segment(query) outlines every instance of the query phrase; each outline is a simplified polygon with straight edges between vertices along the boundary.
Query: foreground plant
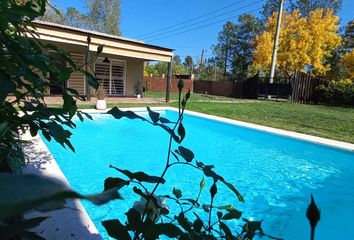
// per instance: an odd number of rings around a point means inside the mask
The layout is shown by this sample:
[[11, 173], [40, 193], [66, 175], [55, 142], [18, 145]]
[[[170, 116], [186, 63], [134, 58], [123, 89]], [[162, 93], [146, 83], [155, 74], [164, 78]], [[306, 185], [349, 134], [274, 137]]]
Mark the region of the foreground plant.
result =
[[[85, 74], [90, 86], [97, 89], [98, 83], [93, 75], [84, 68], [89, 65], [97, 58], [87, 59], [84, 65], [79, 65], [73, 61], [69, 54], [54, 45], [41, 43], [37, 38], [34, 20], [44, 14], [47, 0], [2, 0], [0, 4], [0, 119], [0, 171], [20, 171], [24, 163], [24, 156], [21, 149], [22, 143], [19, 139], [19, 133], [29, 130], [33, 137], [40, 131], [45, 138], [49, 140], [53, 139], [62, 145], [74, 150], [69, 140], [71, 133], [63, 128], [64, 125], [74, 129], [75, 125], [71, 118], [76, 115], [82, 120], [89, 115], [77, 110], [76, 100], [86, 100], [74, 89], [65, 86], [72, 73], [77, 71]], [[47, 106], [44, 97], [50, 86], [55, 86], [62, 91], [61, 97], [64, 103], [61, 108], [52, 108]], [[67, 67], [58, 66], [56, 59], [46, 53], [51, 51], [67, 61]], [[103, 46], [98, 46], [97, 54], [101, 53]], [[88, 39], [88, 46], [91, 40]]]
[[[105, 180], [105, 190], [115, 187], [119, 189], [126, 187], [131, 186], [133, 191], [141, 200], [135, 203], [127, 212], [127, 221], [123, 223], [119, 219], [103, 221], [102, 223], [111, 237], [118, 239], [157, 239], [162, 235], [172, 238], [187, 239], [217, 239], [221, 238], [232, 239], [253, 239], [255, 235], [262, 236], [267, 236], [262, 229], [261, 225], [262, 221], [250, 221], [246, 219], [242, 219], [242, 228], [238, 231], [229, 228], [227, 222], [231, 220], [241, 220], [242, 213], [231, 205], [215, 206], [214, 201], [215, 197], [218, 192], [218, 185], [222, 184], [228, 187], [234, 194], [238, 201], [242, 202], [245, 200], [235, 187], [221, 176], [215, 172], [213, 165], [207, 165], [202, 162], [195, 159], [194, 154], [191, 150], [181, 145], [186, 135], [186, 131], [183, 125], [183, 118], [187, 102], [190, 97], [189, 90], [182, 99], [183, 80], [178, 82], [179, 98], [178, 119], [174, 122], [160, 116], [161, 115], [147, 107], [150, 119], [145, 118], [130, 111], [123, 111], [117, 108], [114, 108], [107, 112], [117, 119], [125, 118], [142, 120], [154, 126], [162, 128], [170, 136], [168, 144], [165, 166], [160, 176], [153, 176], [143, 172], [132, 172], [128, 170], [118, 168], [114, 166], [111, 166], [126, 178], [110, 177]], [[203, 176], [199, 184], [199, 190], [195, 198], [191, 198], [183, 197], [182, 190], [173, 188], [172, 194], [162, 195], [156, 195], [156, 192], [160, 185], [166, 183], [165, 177], [171, 169], [176, 165], [180, 165], [197, 169], [204, 173], [204, 177], [212, 179], [212, 185], [209, 187], [210, 199], [200, 199], [201, 193], [206, 187], [206, 183]], [[169, 208], [164, 200], [167, 199], [178, 206], [179, 212], [170, 213]], [[205, 214], [202, 215], [193, 210], [203, 209]], [[147, 183], [154, 184], [152, 188], [147, 188]], [[177, 143], [178, 147], [173, 150], [173, 143]]]
[[[25, 161], [25, 157], [22, 148], [24, 142], [20, 138], [20, 134], [28, 130], [33, 137], [39, 132], [49, 141], [53, 139], [63, 146], [75, 151], [70, 142], [71, 132], [63, 128], [63, 125], [73, 129], [76, 125], [72, 119], [76, 114], [81, 120], [90, 116], [77, 110], [76, 100], [86, 100], [74, 89], [65, 87], [65, 83], [73, 72], [79, 71], [85, 75], [89, 85], [94, 88], [98, 88], [98, 83], [93, 75], [84, 68], [92, 63], [102, 50], [102, 46], [98, 47], [96, 56], [91, 59], [86, 59], [85, 65], [79, 65], [74, 62], [68, 53], [53, 45], [40, 43], [37, 38], [34, 20], [43, 15], [48, 4], [47, 0], [0, 0], [0, 7], [0, 156], [0, 239], [43, 239], [28, 230], [40, 224], [45, 218], [23, 219], [23, 213], [34, 208], [38, 208], [47, 210], [62, 207], [65, 200], [71, 198], [86, 199], [96, 204], [102, 204], [108, 201], [119, 197], [115, 189], [92, 196], [84, 196], [53, 180], [31, 175], [11, 174], [7, 172], [21, 173]], [[52, 108], [47, 106], [44, 97], [49, 86], [55, 86], [63, 91], [61, 95], [64, 102], [61, 108]], [[49, 50], [67, 61], [67, 67], [61, 67], [56, 64], [56, 59], [48, 55]], [[86, 44], [90, 44], [90, 38]]]

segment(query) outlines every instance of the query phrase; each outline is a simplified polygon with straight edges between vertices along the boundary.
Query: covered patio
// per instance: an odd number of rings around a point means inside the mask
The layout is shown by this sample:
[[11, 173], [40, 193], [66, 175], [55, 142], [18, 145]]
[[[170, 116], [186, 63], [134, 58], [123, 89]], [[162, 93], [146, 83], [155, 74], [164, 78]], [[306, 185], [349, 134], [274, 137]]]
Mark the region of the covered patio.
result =
[[[36, 32], [40, 41], [46, 44], [52, 44], [63, 49], [68, 52], [76, 63], [81, 64], [85, 63], [87, 59], [91, 59], [96, 53], [98, 46], [103, 45], [103, 51], [90, 67], [96, 75], [97, 79], [105, 90], [108, 97], [108, 102], [140, 102], [144, 101], [151, 102], [157, 101], [150, 99], [133, 99], [137, 94], [136, 88], [143, 85], [144, 63], [148, 61], [160, 61], [168, 63], [168, 74], [166, 88], [166, 102], [169, 102], [169, 92], [172, 73], [172, 67], [173, 49], [152, 45], [136, 40], [78, 28], [47, 22], [36, 21]], [[84, 75], [80, 73], [73, 73], [64, 87], [68, 87], [76, 89], [81, 95], [85, 96], [89, 102], [95, 99], [95, 90], [88, 86], [87, 81]], [[47, 92], [49, 96], [59, 94], [61, 89], [54, 86], [49, 88]], [[58, 59], [59, 64], [65, 67], [67, 63], [62, 59]], [[46, 98], [53, 102], [60, 99], [55, 98]], [[89, 45], [87, 41], [89, 37], [91, 41]], [[47, 52], [55, 57], [54, 53]], [[125, 97], [120, 99], [117, 97]]]

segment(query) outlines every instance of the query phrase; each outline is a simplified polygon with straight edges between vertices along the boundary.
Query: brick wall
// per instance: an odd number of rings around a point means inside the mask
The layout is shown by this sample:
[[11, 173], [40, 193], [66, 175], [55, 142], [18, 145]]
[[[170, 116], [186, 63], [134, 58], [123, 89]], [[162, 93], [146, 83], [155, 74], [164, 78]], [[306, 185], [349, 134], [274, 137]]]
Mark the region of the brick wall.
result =
[[[166, 88], [167, 78], [157, 77], [144, 77], [144, 85], [147, 86], [147, 90], [150, 92], [165, 92], [166, 90]], [[186, 92], [189, 88], [193, 93], [193, 81], [189, 79], [185, 79], [184, 82], [184, 89]], [[171, 81], [171, 92], [178, 92], [177, 84], [178, 84], [179, 79], [177, 79], [173, 78]]]
[[[190, 89], [191, 92], [198, 93], [222, 96], [238, 96], [236, 86], [234, 82], [228, 81], [214, 81], [200, 80], [196, 80], [184, 79], [184, 90]], [[144, 77], [144, 83], [147, 88], [148, 92], [166, 92], [166, 86], [167, 78], [157, 77]], [[171, 92], [178, 92], [177, 85], [178, 79], [173, 78], [171, 84]]]
[[200, 93], [204, 94], [206, 93], [211, 95], [226, 96], [234, 96], [235, 94], [235, 87], [234, 82], [228, 81], [216, 81], [198, 80], [194, 80], [194, 93]]

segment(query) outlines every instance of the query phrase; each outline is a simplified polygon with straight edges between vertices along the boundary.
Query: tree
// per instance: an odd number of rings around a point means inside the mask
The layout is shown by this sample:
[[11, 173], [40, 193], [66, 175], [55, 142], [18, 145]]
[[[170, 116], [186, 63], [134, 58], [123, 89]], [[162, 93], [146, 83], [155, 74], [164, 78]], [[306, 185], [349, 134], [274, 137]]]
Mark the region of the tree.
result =
[[76, 8], [72, 7], [69, 8], [68, 8], [65, 14], [65, 20], [64, 24], [67, 25], [74, 27], [86, 29], [89, 29], [89, 22], [88, 17], [84, 14], [79, 13]]
[[43, 16], [39, 16], [40, 20], [49, 22], [61, 24], [65, 24], [65, 14], [61, 11], [60, 10], [50, 6], [48, 3], [46, 6], [46, 10]]
[[[292, 12], [296, 10], [300, 12], [301, 16], [309, 16], [309, 13], [319, 8], [326, 9], [324, 10], [332, 9], [335, 15], [338, 11], [339, 11], [342, 5], [342, 0], [284, 0], [284, 10], [288, 12]], [[274, 12], [278, 12], [279, 6], [281, 0], [267, 0], [263, 7], [262, 12], [261, 10], [262, 20], [267, 23], [268, 18], [272, 16]]]
[[[296, 10], [289, 14], [284, 11], [278, 50], [276, 66], [284, 76], [288, 76], [297, 70], [310, 73], [317, 75], [323, 75], [330, 70], [330, 65], [324, 61], [331, 56], [331, 52], [339, 46], [342, 38], [337, 34], [339, 18], [334, 15], [332, 10], [318, 9], [311, 12], [308, 17], [301, 17], [300, 13]], [[265, 70], [269, 69], [271, 61], [273, 44], [277, 19], [276, 12], [269, 20], [266, 25], [263, 33], [256, 37], [256, 46], [253, 55], [254, 59], [253, 64], [262, 66]]]
[[354, 19], [349, 22], [348, 23], [345, 28], [345, 32], [343, 36], [343, 46], [346, 51], [349, 51], [353, 49], [354, 47]]
[[254, 42], [256, 35], [260, 33], [261, 29], [261, 21], [251, 14], [242, 14], [238, 19], [238, 23], [234, 26], [236, 26], [236, 36], [237, 40], [233, 47], [231, 59], [232, 64], [231, 69], [232, 73], [232, 77], [236, 79], [244, 79], [248, 77], [248, 73], [249, 67], [252, 63], [253, 59], [252, 53], [254, 49]]
[[354, 48], [351, 52], [345, 53], [342, 57], [341, 62], [343, 65], [345, 69], [346, 76], [346, 79], [350, 79], [353, 84], [354, 82]]
[[[268, 20], [268, 18], [272, 17], [273, 13], [278, 12], [279, 7], [281, 0], [266, 0], [265, 4], [263, 6], [261, 13], [263, 22], [267, 22]], [[290, 1], [285, 1], [284, 11], [285, 9], [287, 12], [290, 7]]]
[[230, 70], [232, 65], [232, 53], [234, 46], [237, 41], [236, 28], [235, 24], [229, 21], [227, 23], [223, 25], [223, 29], [218, 35], [218, 41], [217, 45], [213, 46], [213, 53], [215, 56], [215, 62], [218, 67], [223, 69], [223, 78], [221, 79], [225, 80], [230, 74]]
[[334, 15], [335, 14], [340, 10], [340, 9], [342, 5], [342, 0], [293, 0], [291, 4], [292, 11], [297, 10], [299, 11], [302, 16], [309, 16], [310, 12], [311, 12], [319, 8], [321, 8], [325, 10], [332, 9]]
[[93, 29], [94, 30], [115, 35], [122, 35], [119, 27], [121, 18], [120, 13], [120, 0], [87, 0], [87, 5], [89, 10], [88, 17]]
[[189, 55], [187, 56], [186, 56], [183, 63], [184, 67], [188, 70], [190, 74], [193, 74], [193, 70], [194, 66], [193, 57]]
[[62, 24], [74, 27], [82, 28], [115, 35], [122, 35], [119, 27], [120, 21], [120, 0], [87, 0], [87, 6], [88, 10], [89, 10], [87, 14], [81, 13], [74, 7], [69, 7], [64, 13], [56, 8], [56, 12], [52, 7], [48, 7], [46, 13], [39, 19], [46, 21]]
[[181, 59], [179, 55], [175, 55], [173, 58], [173, 64], [180, 65], [181, 63]]

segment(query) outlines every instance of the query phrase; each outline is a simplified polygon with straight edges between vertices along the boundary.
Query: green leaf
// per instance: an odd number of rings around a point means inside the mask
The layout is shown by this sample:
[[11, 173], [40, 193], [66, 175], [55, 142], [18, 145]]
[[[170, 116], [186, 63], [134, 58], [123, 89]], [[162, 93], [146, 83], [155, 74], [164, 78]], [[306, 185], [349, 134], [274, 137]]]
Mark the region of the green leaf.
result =
[[35, 123], [31, 122], [29, 123], [30, 129], [30, 133], [32, 137], [36, 136], [38, 132], [39, 128]]
[[98, 89], [99, 87], [99, 83], [96, 79], [91, 73], [87, 71], [83, 71], [84, 74], [89, 85], [95, 89]]
[[186, 102], [187, 102], [190, 97], [190, 89], [186, 94], [185, 96]]
[[55, 140], [56, 141], [64, 147], [65, 147], [66, 144], [74, 153], [75, 151], [75, 150], [68, 139], [69, 139], [72, 134], [70, 131], [64, 129], [62, 125], [60, 125], [55, 122], [52, 121], [47, 124], [50, 130], [50, 133], [51, 135]]
[[200, 189], [203, 189], [205, 185], [205, 181], [203, 176], [202, 179], [200, 183]]
[[230, 211], [234, 209], [235, 208], [231, 205], [225, 205], [223, 206], [217, 206], [215, 207], [214, 205], [214, 208], [218, 208], [217, 209]]
[[221, 181], [230, 189], [234, 192], [240, 202], [244, 202], [244, 198], [243, 197], [238, 191], [232, 184], [227, 182], [223, 179]]
[[209, 205], [205, 204], [203, 204], [202, 207], [205, 212], [209, 213], [210, 209]]
[[241, 217], [242, 213], [242, 212], [237, 211], [236, 209], [231, 209], [233, 210], [228, 210], [228, 214], [227, 212], [222, 218], [224, 220], [239, 219]]
[[102, 53], [104, 45], [103, 47], [103, 45], [99, 45], [97, 48], [97, 49], [96, 55], [100, 55], [98, 54]]
[[224, 223], [220, 221], [220, 223], [219, 221], [220, 227], [225, 234], [226, 238], [226, 239], [231, 240], [236, 239], [238, 238], [233, 237], [232, 233], [228, 226]]
[[123, 111], [116, 107], [114, 107], [105, 114], [111, 114], [114, 118], [119, 119], [120, 119], [124, 117], [131, 119], [140, 119], [144, 121], [146, 121], [146, 119], [141, 116], [140, 116], [135, 113], [131, 111]]
[[71, 95], [68, 94], [64, 92], [62, 96], [63, 100], [63, 109], [69, 113], [70, 118], [74, 116], [76, 114], [77, 108], [76, 102]]
[[159, 126], [165, 130], [165, 131], [171, 135], [175, 142], [180, 143], [180, 138], [176, 135], [172, 129], [165, 125], [161, 124], [156, 124]]
[[0, 102], [3, 102], [6, 98], [8, 95], [8, 93], [13, 92], [16, 90], [16, 84], [13, 82], [7, 79], [7, 76], [4, 76], [0, 71]]
[[153, 228], [152, 229], [150, 228], [149, 230], [152, 230], [153, 233], [159, 236], [161, 235], [165, 235], [170, 238], [176, 238], [182, 234], [183, 233], [180, 228], [171, 223], [158, 223], [160, 224], [155, 224]]
[[129, 185], [131, 183], [128, 181], [124, 180], [120, 178], [116, 178], [108, 177], [110, 178], [106, 178], [104, 182], [104, 191], [114, 188], [116, 188], [118, 190], [125, 186]]
[[173, 189], [173, 193], [176, 197], [178, 199], [182, 197], [182, 191], [178, 189], [174, 188]]
[[73, 191], [66, 185], [55, 180], [34, 175], [26, 174], [16, 174], [0, 173], [0, 219], [2, 219], [23, 213], [25, 211], [44, 206], [45, 205], [46, 209], [55, 209], [63, 206], [57, 203], [61, 203], [66, 199], [74, 198], [85, 199], [90, 201], [97, 205], [100, 205], [106, 203], [111, 200], [121, 198], [115, 188], [96, 195], [82, 195]]
[[62, 69], [58, 76], [56, 80], [61, 83], [64, 82], [68, 81], [68, 78], [69, 80], [71, 74], [72, 74], [74, 70], [72, 67], [68, 67], [63, 69]]
[[160, 114], [151, 110], [150, 107], [147, 107], [148, 112], [150, 117], [153, 122], [153, 123], [157, 123], [159, 121], [160, 115]]
[[140, 182], [156, 183], [160, 183], [164, 184], [165, 183], [165, 179], [162, 178], [157, 176], [152, 176], [140, 171], [138, 172], [132, 172], [128, 170], [126, 170], [120, 169], [111, 165], [109, 166], [112, 168], [113, 168], [118, 171], [125, 175], [131, 180], [135, 179], [136, 180]]
[[185, 137], [186, 133], [185, 129], [182, 123], [180, 123], [178, 127], [178, 134], [180, 137], [179, 143], [181, 143]]
[[169, 120], [169, 119], [162, 117], [160, 117], [159, 120], [160, 122], [165, 124], [172, 123], [174, 123]]
[[182, 146], [179, 146], [178, 149], [177, 153], [181, 155], [187, 162], [191, 162], [194, 158], [194, 153], [190, 150]]
[[216, 196], [217, 191], [217, 187], [215, 183], [214, 182], [210, 189], [211, 198], [214, 198], [215, 194]]
[[179, 91], [180, 92], [181, 92], [184, 86], [184, 83], [182, 79], [181, 78], [178, 82], [177, 86]]
[[126, 227], [117, 219], [118, 220], [107, 220], [102, 222], [102, 224], [106, 230], [109, 236], [116, 239], [123, 240], [131, 240], [131, 238]]
[[190, 231], [192, 227], [192, 223], [188, 221], [188, 218], [182, 213], [180, 213], [177, 218], [177, 220], [180, 226], [188, 232], [190, 232]]
[[315, 202], [312, 193], [311, 195], [311, 200], [306, 212], [306, 216], [310, 224], [312, 230], [314, 231], [315, 228], [317, 224], [320, 219], [320, 211], [317, 206]]
[[201, 230], [203, 226], [203, 221], [198, 218], [198, 219], [195, 220], [193, 224], [193, 227], [195, 231], [199, 233]]
[[232, 184], [225, 181], [224, 178], [215, 173], [215, 172], [211, 169], [215, 167], [212, 165], [205, 165], [201, 162], [197, 162], [197, 166], [202, 169], [205, 176], [213, 178], [215, 182], [219, 180], [225, 184], [228, 188], [234, 192], [237, 197], [239, 201], [244, 202], [244, 198], [242, 196], [238, 191]]
[[142, 227], [141, 215], [138, 211], [133, 208], [132, 208], [126, 213], [128, 222], [128, 227], [131, 229], [140, 231]]

